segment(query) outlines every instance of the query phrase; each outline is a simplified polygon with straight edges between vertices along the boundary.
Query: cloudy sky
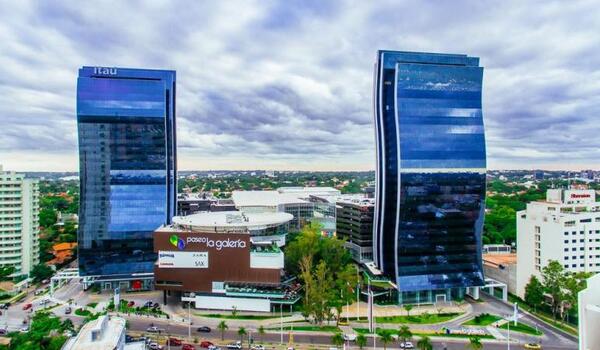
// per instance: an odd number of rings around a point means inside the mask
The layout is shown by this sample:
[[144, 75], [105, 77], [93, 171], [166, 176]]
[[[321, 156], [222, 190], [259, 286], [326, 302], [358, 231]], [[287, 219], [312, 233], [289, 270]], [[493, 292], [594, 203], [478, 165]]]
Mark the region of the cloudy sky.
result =
[[124, 1], [105, 2], [45, 1], [36, 2], [0, 0], [0, 163], [13, 170], [78, 170], [75, 98], [77, 69], [84, 65], [175, 69], [178, 77], [178, 153], [180, 169], [245, 169], [370, 170], [375, 168], [372, 116], [372, 69], [377, 49], [458, 53], [480, 56], [484, 71], [484, 115], [487, 137], [488, 166], [493, 169], [522, 168], [600, 168], [600, 14], [597, 1], [283, 1]]

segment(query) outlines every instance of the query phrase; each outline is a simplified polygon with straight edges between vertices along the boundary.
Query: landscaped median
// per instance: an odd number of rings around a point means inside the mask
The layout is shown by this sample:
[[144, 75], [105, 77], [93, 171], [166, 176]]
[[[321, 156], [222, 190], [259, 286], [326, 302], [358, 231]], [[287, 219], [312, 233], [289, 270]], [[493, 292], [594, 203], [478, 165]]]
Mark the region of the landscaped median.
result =
[[[194, 313], [195, 316], [212, 318], [227, 319], [250, 320], [257, 320], [278, 319], [282, 317], [282, 316], [278, 315], [242, 315], [236, 314], [237, 315], [228, 314], [210, 314]], [[291, 316], [291, 314], [284, 314], [283, 313], [283, 317], [287, 317]]]
[[[468, 339], [474, 337], [484, 339], [495, 339], [492, 335], [486, 334], [477, 335], [471, 334], [450, 333], [448, 334], [443, 331], [433, 331], [421, 330], [412, 331], [412, 333], [415, 336], [443, 337], [448, 338], [459, 338]], [[369, 334], [369, 330], [366, 328], [353, 328], [356, 333], [363, 334]], [[398, 336], [399, 330], [395, 329], [385, 329], [393, 334]], [[376, 333], [379, 335], [383, 329], [381, 328], [376, 328]]]
[[[309, 325], [300, 325], [296, 326], [286, 325], [283, 328], [284, 331], [294, 331], [317, 332], [330, 332], [335, 333], [342, 331], [336, 326], [324, 325], [325, 326]], [[279, 327], [272, 327], [267, 330], [277, 331], [282, 329]]]
[[540, 336], [544, 333], [535, 328], [523, 323], [519, 322], [518, 321], [516, 327], [512, 321], [511, 321], [509, 326], [508, 322], [498, 327], [501, 329], [508, 330], [510, 325], [510, 331], [512, 332], [516, 332], [523, 333], [536, 336]]
[[[386, 324], [384, 323], [393, 324], [435, 324], [440, 323], [447, 322], [460, 316], [464, 314], [460, 313], [444, 313], [436, 314], [422, 313], [422, 314], [406, 316], [383, 316], [375, 317], [375, 322], [379, 324]], [[357, 322], [362, 322], [366, 323], [368, 321], [364, 318]]]
[[486, 313], [483, 313], [461, 324], [464, 326], [487, 326], [492, 324], [502, 319], [503, 318], [499, 316]]

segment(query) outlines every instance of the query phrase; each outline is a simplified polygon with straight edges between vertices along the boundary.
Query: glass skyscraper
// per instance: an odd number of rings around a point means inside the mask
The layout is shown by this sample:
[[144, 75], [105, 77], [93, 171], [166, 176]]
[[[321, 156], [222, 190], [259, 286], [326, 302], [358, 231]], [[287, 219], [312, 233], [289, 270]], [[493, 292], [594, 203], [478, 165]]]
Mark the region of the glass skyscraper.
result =
[[484, 281], [481, 256], [484, 213], [486, 157], [484, 129], [481, 106], [483, 68], [479, 66], [479, 58], [464, 55], [385, 51], [379, 51], [375, 67], [374, 96], [374, 113], [376, 129], [377, 181], [374, 227], [374, 262], [398, 287], [400, 302], [407, 303], [433, 302], [463, 296], [466, 287], [483, 285]]
[[80, 208], [79, 212], [78, 253], [80, 275], [97, 282], [104, 288], [113, 288], [110, 282], [117, 281], [122, 288], [136, 289], [149, 288], [156, 256], [153, 252], [152, 234], [157, 227], [170, 222], [176, 211], [176, 200], [175, 71], [94, 67], [84, 67], [79, 70], [77, 85], [77, 109], [80, 165]]

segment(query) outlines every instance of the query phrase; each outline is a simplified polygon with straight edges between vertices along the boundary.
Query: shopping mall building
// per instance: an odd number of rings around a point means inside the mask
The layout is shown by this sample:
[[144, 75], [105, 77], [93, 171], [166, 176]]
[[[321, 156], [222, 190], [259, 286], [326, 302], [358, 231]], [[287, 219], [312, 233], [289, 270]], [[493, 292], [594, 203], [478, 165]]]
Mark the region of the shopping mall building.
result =
[[286, 276], [284, 270], [284, 254], [281, 249], [285, 244], [290, 222], [294, 217], [290, 214], [281, 212], [261, 213], [246, 213], [238, 211], [227, 211], [223, 212], [206, 212], [185, 216], [173, 217], [173, 224], [160, 227], [154, 234], [154, 249], [158, 256], [154, 271], [156, 289], [165, 291], [165, 300], [167, 295], [181, 296], [182, 302], [188, 302], [196, 308], [209, 309], [269, 312], [279, 310], [278, 306], [291, 305], [299, 299], [299, 285], [293, 277]]

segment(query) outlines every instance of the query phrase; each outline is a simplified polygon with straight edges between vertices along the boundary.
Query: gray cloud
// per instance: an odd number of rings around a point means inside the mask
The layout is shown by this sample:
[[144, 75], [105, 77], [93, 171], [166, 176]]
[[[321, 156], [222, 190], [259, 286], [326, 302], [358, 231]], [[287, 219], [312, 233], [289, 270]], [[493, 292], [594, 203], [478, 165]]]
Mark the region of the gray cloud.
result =
[[486, 124], [489, 163], [491, 167], [599, 167], [597, 140], [600, 128], [596, 120], [600, 113], [600, 53], [599, 46], [600, 18], [595, 1], [514, 1], [496, 2], [385, 1], [381, 2], [341, 1], [254, 1], [200, 2], [178, 1], [101, 1], [86, 5], [69, 2], [4, 2], [0, 18], [0, 118], [7, 127], [0, 128], [0, 161], [7, 167], [28, 170], [76, 169], [75, 89], [77, 70], [82, 64], [177, 69], [178, 78], [178, 130], [181, 168], [374, 169], [372, 114], [372, 68], [377, 49], [462, 53], [480, 57], [484, 68], [484, 116]]

